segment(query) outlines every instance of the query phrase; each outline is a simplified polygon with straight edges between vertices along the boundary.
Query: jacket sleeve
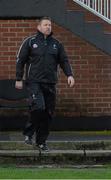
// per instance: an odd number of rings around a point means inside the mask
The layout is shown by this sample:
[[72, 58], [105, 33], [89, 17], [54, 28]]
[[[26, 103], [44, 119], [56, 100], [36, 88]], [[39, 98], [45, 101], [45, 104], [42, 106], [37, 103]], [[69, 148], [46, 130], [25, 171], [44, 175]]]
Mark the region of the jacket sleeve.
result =
[[25, 39], [21, 45], [18, 52], [17, 56], [16, 67], [16, 80], [20, 81], [21, 80], [22, 80], [24, 72], [24, 67], [28, 59], [29, 53], [29, 38], [27, 39]]
[[71, 67], [69, 63], [68, 58], [64, 49], [63, 45], [60, 43], [59, 46], [59, 62], [60, 66], [63, 70], [64, 74], [67, 76], [73, 76], [72, 68]]

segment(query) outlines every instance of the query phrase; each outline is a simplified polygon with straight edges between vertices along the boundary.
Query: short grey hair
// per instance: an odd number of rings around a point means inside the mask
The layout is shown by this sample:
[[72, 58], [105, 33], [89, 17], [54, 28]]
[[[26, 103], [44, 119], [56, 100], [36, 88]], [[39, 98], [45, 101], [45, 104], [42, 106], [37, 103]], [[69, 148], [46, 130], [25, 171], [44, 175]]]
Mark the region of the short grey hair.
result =
[[52, 17], [47, 16], [43, 16], [39, 18], [39, 23], [41, 23], [41, 21], [46, 20], [52, 21], [51, 18]]

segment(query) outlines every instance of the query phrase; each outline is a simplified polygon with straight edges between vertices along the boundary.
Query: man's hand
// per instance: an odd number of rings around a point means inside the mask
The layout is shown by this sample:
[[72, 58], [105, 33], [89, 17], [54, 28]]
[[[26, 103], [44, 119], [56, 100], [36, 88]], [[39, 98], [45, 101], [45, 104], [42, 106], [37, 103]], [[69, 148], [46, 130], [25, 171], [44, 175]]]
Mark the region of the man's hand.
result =
[[69, 87], [73, 87], [75, 83], [75, 81], [73, 77], [74, 76], [69, 76], [68, 79], [68, 83]]
[[16, 81], [15, 84], [15, 88], [19, 89], [23, 89], [23, 81]]

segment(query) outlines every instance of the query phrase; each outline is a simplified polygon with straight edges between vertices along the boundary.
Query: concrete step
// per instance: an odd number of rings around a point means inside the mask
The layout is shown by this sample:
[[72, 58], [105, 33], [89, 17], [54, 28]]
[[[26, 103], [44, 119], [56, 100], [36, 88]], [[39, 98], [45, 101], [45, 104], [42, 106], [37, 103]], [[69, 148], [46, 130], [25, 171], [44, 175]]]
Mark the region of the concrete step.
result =
[[49, 152], [42, 152], [40, 153], [38, 149], [34, 149], [36, 150], [1, 150], [0, 153], [0, 164], [12, 164], [27, 165], [31, 164], [35, 165], [46, 164], [57, 164], [61, 165], [65, 164], [69, 165], [82, 164], [99, 164], [111, 162], [111, 150], [85, 150], [87, 151], [79, 150], [52, 150]]
[[61, 166], [62, 165], [71, 166], [81, 164], [85, 165], [89, 164], [93, 165], [98, 164], [111, 163], [111, 132], [98, 132], [100, 133], [92, 132], [85, 132], [51, 132], [49, 137], [47, 143], [51, 151], [47, 152], [40, 152], [38, 148], [37, 148], [34, 143], [33, 146], [26, 145], [24, 142], [24, 137], [21, 132], [0, 132], [0, 164], [9, 164], [30, 165], [48, 165], [52, 164], [56, 165], [56, 164]]
[[[47, 141], [47, 143], [50, 149], [53, 150], [111, 150], [111, 141], [109, 140], [104, 140], [102, 141], [90, 141], [92, 142], [86, 141]], [[0, 141], [0, 150], [34, 150], [36, 146], [34, 145], [36, 144], [31, 145], [33, 146], [25, 144], [24, 141]]]

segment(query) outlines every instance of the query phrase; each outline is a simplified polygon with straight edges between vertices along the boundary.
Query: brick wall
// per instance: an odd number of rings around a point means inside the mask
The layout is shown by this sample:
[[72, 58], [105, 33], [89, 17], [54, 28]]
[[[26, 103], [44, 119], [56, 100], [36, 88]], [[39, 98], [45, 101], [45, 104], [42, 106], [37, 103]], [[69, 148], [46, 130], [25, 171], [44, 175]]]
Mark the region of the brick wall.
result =
[[[68, 88], [67, 83], [67, 79], [64, 75], [62, 71], [60, 71], [60, 76], [59, 81], [57, 87], [57, 102], [56, 113], [61, 115], [70, 116], [94, 116], [111, 115], [111, 58], [106, 54], [96, 48], [70, 32], [55, 24], [53, 24], [53, 31], [56, 37], [63, 43], [68, 54], [69, 60], [72, 66], [74, 72], [75, 80], [75, 87], [71, 89]], [[26, 37], [36, 32], [36, 28], [37, 22], [34, 20], [0, 20], [0, 75], [0, 79], [6, 79], [15, 78], [15, 72], [16, 54], [22, 40]], [[71, 1], [68, 0], [70, 7], [74, 8], [74, 5], [71, 5]]]

